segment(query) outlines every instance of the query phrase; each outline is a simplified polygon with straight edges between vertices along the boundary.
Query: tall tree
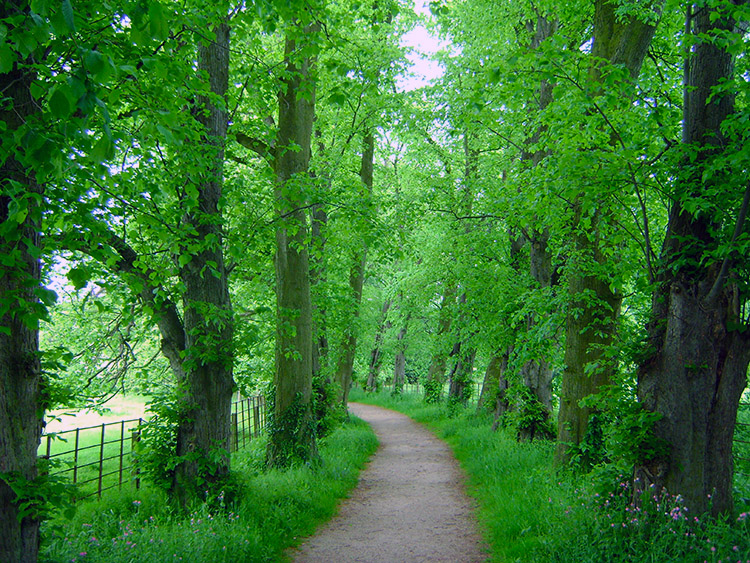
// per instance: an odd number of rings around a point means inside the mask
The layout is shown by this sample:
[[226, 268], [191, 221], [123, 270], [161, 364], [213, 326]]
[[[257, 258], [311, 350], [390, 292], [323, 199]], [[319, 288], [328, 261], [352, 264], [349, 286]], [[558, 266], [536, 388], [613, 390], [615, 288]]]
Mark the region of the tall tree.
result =
[[[367, 258], [367, 247], [362, 241], [359, 248], [355, 248], [352, 254], [352, 265], [349, 273], [350, 307], [349, 322], [345, 326], [336, 369], [336, 380], [341, 388], [341, 402], [346, 406], [351, 383], [359, 328], [358, 323]], [[360, 176], [361, 184], [360, 193], [361, 201], [365, 204], [372, 199], [373, 183], [373, 171], [375, 146], [373, 130], [368, 127], [363, 138], [363, 149], [361, 159]]]
[[685, 29], [693, 49], [686, 60], [683, 117], [683, 142], [686, 154], [676, 181], [654, 294], [652, 318], [648, 326], [648, 351], [638, 373], [638, 395], [645, 408], [659, 414], [653, 433], [664, 444], [664, 451], [643, 463], [636, 471], [644, 488], [651, 484], [683, 497], [692, 514], [698, 514], [710, 508], [714, 514], [731, 512], [733, 504], [732, 478], [733, 472], [732, 445], [738, 402], [747, 382], [747, 371], [750, 358], [750, 333], [743, 312], [747, 297], [741, 288], [739, 267], [746, 268], [747, 255], [739, 253], [735, 243], [744, 231], [750, 191], [743, 169], [735, 169], [732, 163], [747, 161], [733, 136], [730, 120], [735, 112], [734, 48], [741, 34], [734, 8], [747, 2], [731, 2], [702, 2], [688, 6]]
[[[223, 255], [223, 235], [221, 205], [223, 182], [224, 145], [226, 140], [228, 123], [226, 96], [228, 84], [230, 31], [227, 22], [219, 22], [198, 49], [198, 71], [205, 74], [208, 81], [206, 92], [197, 98], [195, 116], [201, 127], [199, 151], [201, 167], [193, 181], [197, 190], [195, 203], [187, 208], [182, 224], [189, 225], [189, 234], [182, 243], [185, 254], [191, 254], [189, 260], [180, 260], [180, 278], [184, 284], [183, 305], [185, 348], [184, 363], [186, 376], [180, 422], [177, 433], [176, 454], [180, 460], [175, 473], [175, 490], [184, 502], [196, 493], [196, 488], [202, 480], [216, 481], [226, 476], [229, 469], [230, 414], [233, 389], [233, 314], [229, 295], [228, 274]], [[207, 465], [206, 459], [216, 460]]]
[[315, 426], [312, 410], [312, 320], [306, 208], [311, 181], [308, 169], [310, 156], [315, 97], [315, 82], [312, 71], [316, 60], [313, 50], [319, 24], [296, 20], [287, 31], [284, 54], [285, 70], [279, 94], [278, 134], [276, 142], [275, 169], [275, 196], [278, 221], [275, 258], [277, 313], [273, 416], [266, 458], [271, 465], [284, 466], [296, 459], [310, 460], [317, 457]]
[[[40, 296], [41, 255], [40, 236], [42, 186], [37, 182], [33, 146], [12, 146], [15, 135], [35, 135], [29, 126], [39, 109], [30, 91], [35, 78], [32, 65], [36, 62], [31, 56], [25, 59], [19, 56], [19, 51], [3, 50], [0, 78], [0, 89], [4, 98], [0, 113], [0, 121], [5, 128], [0, 153], [0, 253], [4, 258], [0, 264], [0, 559], [11, 563], [36, 562], [39, 545], [39, 520], [33, 509], [34, 482], [37, 477], [37, 451], [41, 435], [44, 406], [39, 347]], [[0, 4], [0, 22], [14, 22], [6, 30], [17, 34], [18, 41], [32, 24], [28, 3], [21, 1], [10, 1]], [[31, 502], [33, 510], [22, 512], [20, 502]]]
[[[616, 322], [622, 300], [621, 289], [614, 287], [606, 271], [606, 256], [600, 223], [606, 221], [607, 209], [602, 205], [584, 206], [580, 196], [573, 203], [573, 232], [575, 256], [568, 264], [568, 278], [570, 302], [566, 323], [565, 366], [562, 382], [558, 420], [558, 443], [555, 456], [557, 463], [565, 463], [570, 457], [570, 447], [579, 445], [586, 433], [590, 411], [579, 403], [583, 398], [597, 392], [610, 381], [615, 366], [609, 351], [616, 335]], [[627, 73], [627, 80], [634, 81], [638, 75], [655, 31], [662, 4], [658, 1], [644, 14], [637, 13], [621, 16], [615, 3], [604, 0], [595, 0], [594, 5], [593, 40], [591, 49], [590, 78], [594, 87], [593, 96], [600, 95], [605, 72], [613, 65], [623, 66]]]

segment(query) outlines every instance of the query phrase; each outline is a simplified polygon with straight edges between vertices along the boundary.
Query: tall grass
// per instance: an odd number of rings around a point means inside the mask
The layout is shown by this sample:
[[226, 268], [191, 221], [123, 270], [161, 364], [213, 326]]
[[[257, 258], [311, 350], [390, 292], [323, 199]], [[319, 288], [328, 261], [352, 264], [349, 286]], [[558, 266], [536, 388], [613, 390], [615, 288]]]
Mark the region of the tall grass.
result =
[[353, 418], [320, 443], [321, 461], [320, 465], [296, 467], [285, 471], [263, 469], [264, 440], [258, 439], [247, 449], [232, 455], [233, 472], [238, 482], [236, 498], [230, 503], [222, 493], [196, 508], [188, 516], [171, 510], [163, 494], [154, 488], [106, 494], [101, 500], [81, 504], [72, 521], [61, 519], [44, 523], [41, 562], [161, 563], [183, 561], [194, 563], [211, 562], [254, 562], [284, 560], [284, 550], [315, 531], [316, 526], [333, 515], [338, 501], [355, 485], [359, 470], [377, 447], [377, 439], [365, 423]]
[[658, 502], [646, 499], [638, 507], [632, 504], [628, 480], [623, 476], [594, 481], [590, 477], [559, 473], [553, 466], [553, 447], [549, 442], [517, 443], [514, 436], [503, 430], [492, 432], [490, 417], [475, 414], [474, 408], [449, 410], [446, 406], [425, 405], [420, 396], [408, 395], [393, 397], [386, 393], [364, 395], [361, 391], [353, 391], [349, 399], [392, 408], [428, 425], [449, 444], [468, 476], [469, 493], [477, 500], [477, 513], [483, 535], [490, 546], [492, 560], [497, 562], [546, 563], [633, 563], [750, 562], [750, 513], [744, 512], [722, 520], [687, 513], [678, 498], [664, 498]]

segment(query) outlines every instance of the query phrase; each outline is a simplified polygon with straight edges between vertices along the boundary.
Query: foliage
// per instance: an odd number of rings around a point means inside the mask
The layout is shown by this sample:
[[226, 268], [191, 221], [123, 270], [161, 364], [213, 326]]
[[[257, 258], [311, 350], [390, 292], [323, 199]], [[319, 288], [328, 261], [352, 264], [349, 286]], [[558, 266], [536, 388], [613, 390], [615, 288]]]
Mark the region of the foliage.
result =
[[175, 468], [179, 462], [176, 454], [177, 432], [181, 414], [177, 397], [171, 393], [166, 393], [154, 397], [147, 405], [147, 410], [153, 415], [141, 425], [141, 436], [135, 450], [136, 456], [135, 461], [144, 477], [162, 491], [168, 491], [172, 489], [175, 473]]
[[534, 439], [543, 439], [548, 440], [554, 437], [556, 433], [549, 412], [528, 387], [519, 383], [510, 386], [506, 393], [506, 397], [511, 408], [504, 415], [503, 424], [509, 429], [516, 432], [518, 436], [528, 436]]
[[269, 466], [283, 468], [301, 464], [316, 464], [320, 461], [315, 451], [315, 443], [317, 422], [314, 418], [310, 403], [303, 400], [301, 392], [296, 394], [294, 399], [285, 411], [278, 417], [275, 408], [275, 386], [269, 385], [266, 395], [266, 430], [269, 436], [267, 459]]
[[221, 492], [214, 493], [208, 502], [193, 506], [187, 515], [172, 511], [161, 490], [150, 488], [107, 495], [102, 500], [82, 505], [74, 519], [60, 518], [43, 529], [44, 545], [40, 561], [52, 563], [63, 561], [95, 561], [104, 563], [196, 561], [247, 562], [278, 561], [286, 548], [299, 542], [302, 537], [313, 532], [318, 524], [334, 514], [337, 502], [356, 484], [357, 473], [377, 446], [377, 440], [371, 430], [361, 421], [351, 420], [322, 440], [320, 450], [323, 463], [315, 467], [301, 466], [286, 470], [264, 470], [265, 445], [261, 439], [250, 449], [234, 455], [233, 461], [238, 489], [235, 498], [230, 500]]
[[18, 508], [17, 516], [19, 520], [24, 519], [32, 519], [40, 521], [52, 519], [56, 513], [62, 513], [66, 518], [70, 518], [76, 513], [73, 501], [76, 494], [76, 487], [72, 484], [62, 475], [49, 475], [50, 470], [55, 460], [41, 459], [37, 461], [38, 476], [32, 480], [26, 479], [17, 472], [0, 473], [0, 479], [7, 484], [16, 495], [14, 502]]
[[582, 401], [582, 405], [592, 410], [591, 421], [583, 440], [579, 446], [572, 448], [571, 465], [578, 471], [587, 472], [593, 469], [606, 481], [612, 483], [613, 472], [630, 471], [632, 467], [649, 462], [667, 453], [667, 445], [653, 435], [653, 425], [662, 417], [657, 413], [646, 411], [640, 403], [636, 401], [625, 380], [616, 384], [607, 386], [598, 394], [589, 396]]

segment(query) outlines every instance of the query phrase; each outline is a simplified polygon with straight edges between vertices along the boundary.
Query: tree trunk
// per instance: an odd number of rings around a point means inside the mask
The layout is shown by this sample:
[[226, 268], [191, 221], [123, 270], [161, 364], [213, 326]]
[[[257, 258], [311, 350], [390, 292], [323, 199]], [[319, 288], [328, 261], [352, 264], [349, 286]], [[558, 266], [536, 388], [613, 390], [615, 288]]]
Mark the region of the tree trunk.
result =
[[394, 358], [393, 387], [392, 395], [398, 395], [402, 394], [406, 378], [406, 374], [405, 367], [406, 361], [404, 340], [407, 332], [409, 318], [408, 316], [404, 323], [397, 336], [396, 351]]
[[494, 369], [497, 369], [497, 381], [498, 379], [497, 393], [495, 397], [493, 415], [494, 413], [493, 431], [497, 430], [502, 421], [504, 414], [510, 410], [510, 404], [507, 396], [509, 385], [506, 375], [510, 356], [512, 352], [512, 347], [508, 347], [501, 356], [494, 356], [493, 359], [498, 359]]
[[381, 319], [375, 337], [375, 341], [371, 351], [368, 371], [368, 375], [365, 390], [369, 392], [376, 391], [378, 387], [378, 378], [380, 367], [382, 360], [382, 347], [385, 331], [390, 328], [390, 322], [386, 320], [388, 312], [392, 303], [390, 299], [386, 299], [383, 304], [381, 314]]
[[438, 322], [438, 329], [435, 341], [433, 345], [433, 352], [426, 380], [424, 384], [424, 400], [428, 403], [435, 403], [440, 402], [444, 383], [448, 353], [444, 342], [445, 336], [450, 332], [452, 310], [455, 299], [456, 288], [452, 282], [448, 282], [445, 287]]
[[[712, 198], [725, 197], [727, 186], [738, 186], [742, 171], [729, 171], [703, 179], [703, 172], [728, 144], [721, 128], [722, 122], [734, 112], [734, 94], [725, 92], [716, 95], [715, 88], [734, 75], [734, 57], [710, 40], [711, 36], [724, 37], [727, 32], [737, 32], [734, 21], [721, 14], [716, 7], [704, 6], [693, 15], [688, 13], [688, 27], [694, 35], [695, 43], [686, 74], [683, 132], [683, 142], [699, 149], [695, 163], [685, 162], [684, 169], [688, 174], [677, 188], [661, 256], [664, 265], [658, 274], [651, 321], [648, 327], [650, 355], [639, 368], [638, 395], [646, 409], [662, 415], [654, 427], [654, 436], [664, 444], [664, 454], [645, 461], [635, 472], [644, 488], [653, 484], [658, 492], [664, 488], [672, 495], [681, 494], [691, 514], [699, 514], [709, 509], [714, 514], [730, 514], [733, 508], [732, 487], [733, 465], [732, 448], [738, 403], [747, 381], [747, 370], [750, 359], [750, 337], [742, 314], [742, 299], [729, 252], [721, 261], [718, 249], [727, 242], [722, 234], [721, 216], [710, 211], [689, 212], [682, 206], [685, 199], [703, 198], [709, 200], [708, 210], [721, 204]], [[734, 194], [739, 210], [732, 243], [743, 227], [750, 189], [746, 190], [740, 206], [741, 189], [737, 187]]]
[[[310, 275], [311, 291], [317, 286], [326, 282], [324, 260], [326, 239], [325, 234], [328, 218], [324, 206], [320, 204], [315, 204], [312, 210], [311, 233], [311, 245], [313, 253], [311, 260], [311, 271]], [[312, 299], [313, 339], [312, 356], [313, 376], [321, 374], [328, 352], [327, 324], [326, 319], [327, 315], [326, 308], [321, 304]], [[325, 379], [330, 380], [328, 374]], [[322, 297], [316, 301], [322, 301]]]
[[[177, 433], [177, 456], [184, 458], [175, 469], [174, 489], [183, 506], [192, 497], [204, 490], [205, 482], [218, 482], [229, 474], [230, 413], [233, 384], [233, 316], [223, 255], [223, 234], [220, 201], [222, 196], [224, 148], [228, 124], [228, 115], [224, 103], [214, 101], [225, 99], [228, 83], [229, 59], [229, 26], [223, 22], [214, 28], [215, 38], [199, 47], [198, 69], [208, 75], [211, 93], [216, 97], [199, 96], [195, 114], [204, 131], [201, 141], [202, 163], [206, 168], [199, 178], [197, 206], [187, 211], [184, 222], [191, 225], [194, 234], [187, 242], [184, 252], [192, 254], [191, 260], [180, 269], [180, 278], [184, 285], [183, 302], [185, 349], [183, 364], [186, 375], [186, 394], [182, 397], [183, 407]], [[200, 248], [196, 255], [188, 247]]]
[[[599, 236], [599, 225], [605, 215], [602, 209], [596, 209], [584, 217], [588, 220], [583, 224], [584, 214], [579, 200], [574, 203], [574, 219], [575, 245], [578, 263], [570, 265], [569, 278], [570, 304], [567, 311], [565, 361], [558, 419], [558, 442], [555, 454], [555, 462], [562, 465], [570, 460], [570, 449], [579, 445], [585, 435], [588, 423], [589, 409], [581, 407], [579, 403], [585, 397], [599, 392], [601, 386], [609, 383], [613, 370], [613, 364], [607, 357], [607, 350], [614, 341], [621, 299], [607, 277], [580, 265], [590, 259], [595, 266], [592, 270], [607, 271], [606, 259], [601, 251], [603, 243]], [[617, 15], [617, 5], [607, 0], [595, 0], [591, 72], [593, 82], [602, 82], [601, 71], [603, 64], [622, 65], [627, 69], [631, 80], [636, 80], [656, 29], [655, 25], [643, 22], [632, 16], [623, 18]], [[651, 6], [655, 16], [659, 15], [663, 1]]]
[[[353, 367], [356, 351], [358, 325], [366, 264], [367, 248], [363, 242], [362, 247], [354, 253], [354, 263], [350, 271], [349, 286], [351, 293], [351, 314], [349, 320], [344, 329], [344, 333], [338, 361], [336, 378], [341, 390], [341, 403], [346, 407], [353, 374]], [[374, 143], [373, 131], [369, 128], [363, 139], [363, 151], [361, 161], [360, 177], [362, 184], [361, 196], [363, 200], [371, 199], [373, 187]]]
[[466, 406], [473, 392], [473, 368], [476, 355], [476, 348], [472, 347], [465, 351], [459, 351], [456, 362], [450, 378], [449, 395], [449, 400]]
[[277, 317], [273, 412], [267, 452], [267, 462], [273, 466], [286, 466], [296, 459], [307, 461], [317, 457], [315, 426], [312, 410], [312, 330], [309, 259], [308, 255], [305, 189], [310, 180], [308, 172], [314, 111], [315, 84], [311, 72], [315, 59], [298, 54], [298, 47], [318, 30], [309, 27], [291, 29], [285, 41], [285, 58], [286, 70], [279, 96], [279, 126], [275, 164], [276, 180], [275, 186], [276, 212], [279, 221], [276, 233], [276, 252], [275, 257]]
[[[34, 163], [19, 147], [18, 154], [10, 154], [0, 167], [0, 254], [0, 309], [4, 312], [0, 318], [0, 561], [11, 563], [31, 563], [37, 560], [39, 541], [39, 521], [33, 513], [20, 518], [17, 496], [9, 484], [14, 483], [33, 496], [35, 492], [32, 483], [37, 477], [37, 454], [43, 423], [44, 408], [39, 350], [39, 322], [43, 310], [37, 295], [40, 288], [40, 229], [41, 213], [37, 202], [44, 190], [35, 180]], [[13, 71], [0, 75], [0, 86], [4, 99], [0, 111], [0, 122], [7, 124], [4, 136], [12, 138], [13, 134], [23, 128], [36, 112], [37, 104], [31, 96], [30, 88], [35, 77], [31, 71], [14, 67]], [[27, 5], [7, 2], [0, 7], [0, 19], [21, 14], [27, 11]]]

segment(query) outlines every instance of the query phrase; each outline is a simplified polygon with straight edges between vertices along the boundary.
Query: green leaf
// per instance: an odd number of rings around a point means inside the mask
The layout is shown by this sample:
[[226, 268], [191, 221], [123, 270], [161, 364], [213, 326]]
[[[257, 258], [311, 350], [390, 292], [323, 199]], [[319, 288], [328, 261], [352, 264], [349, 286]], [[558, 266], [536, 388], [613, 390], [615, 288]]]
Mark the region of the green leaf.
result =
[[192, 255], [188, 254], [183, 254], [179, 256], [178, 261], [179, 267], [183, 267], [187, 265], [192, 259]]
[[91, 74], [96, 76], [100, 74], [105, 69], [105, 65], [106, 61], [100, 52], [95, 50], [88, 50], [85, 56], [85, 65], [87, 69]]
[[67, 276], [69, 280], [73, 285], [76, 290], [80, 290], [86, 286], [89, 280], [89, 273], [87, 269], [80, 267], [73, 267], [68, 271]]
[[151, 2], [149, 5], [148, 15], [149, 13], [149, 26], [151, 34], [156, 40], [163, 40], [169, 35], [169, 24], [165, 13], [160, 3], [158, 2]]
[[69, 117], [73, 110], [73, 106], [66, 92], [67, 88], [63, 87], [57, 87], [50, 97], [48, 103], [50, 111], [56, 118], [65, 119]]
[[63, 0], [62, 5], [62, 12], [64, 20], [70, 31], [76, 33], [75, 17], [73, 9], [70, 0]]
[[0, 46], [0, 74], [2, 74], [10, 72], [16, 59], [16, 54], [7, 44], [3, 44], [5, 45]]

